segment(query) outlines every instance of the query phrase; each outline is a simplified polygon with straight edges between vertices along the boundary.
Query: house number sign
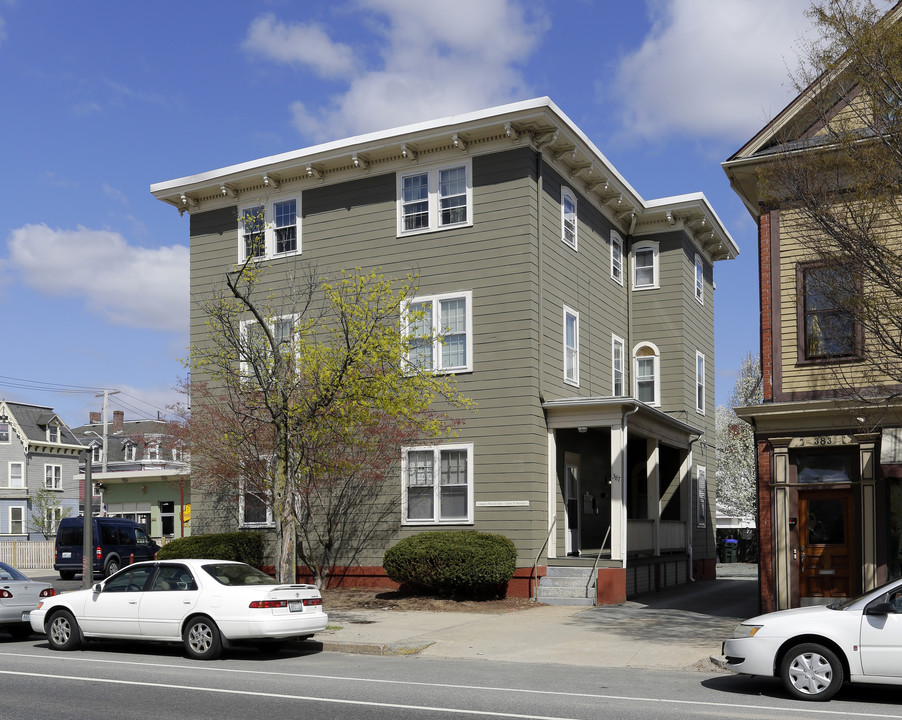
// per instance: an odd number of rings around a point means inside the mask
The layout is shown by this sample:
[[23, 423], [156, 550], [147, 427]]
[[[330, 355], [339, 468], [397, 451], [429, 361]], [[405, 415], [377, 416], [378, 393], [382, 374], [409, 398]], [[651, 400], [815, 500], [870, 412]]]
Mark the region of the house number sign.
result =
[[811, 447], [823, 447], [849, 445], [855, 444], [851, 437], [847, 435], [821, 435], [797, 438], [794, 438], [790, 443], [790, 448]]

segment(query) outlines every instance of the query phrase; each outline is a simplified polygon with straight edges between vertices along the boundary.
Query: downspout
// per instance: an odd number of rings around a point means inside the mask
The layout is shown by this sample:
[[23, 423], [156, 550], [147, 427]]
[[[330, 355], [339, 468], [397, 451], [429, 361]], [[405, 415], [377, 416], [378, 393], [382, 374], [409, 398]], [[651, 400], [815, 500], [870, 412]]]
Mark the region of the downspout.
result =
[[[633, 324], [632, 281], [631, 248], [632, 237], [634, 232], [637, 221], [637, 214], [633, 211], [631, 217], [630, 225], [628, 233], [624, 243], [624, 250], [626, 254], [626, 268], [625, 272], [626, 276], [625, 285], [627, 289], [628, 306], [627, 311], [627, 335], [625, 353], [624, 363], [625, 367], [632, 368], [632, 328]], [[627, 375], [630, 384], [627, 386], [631, 388], [631, 375]]]
[[537, 318], [537, 334], [538, 366], [539, 370], [538, 379], [538, 389], [540, 401], [544, 401], [544, 375], [543, 368], [544, 352], [542, 338], [544, 299], [544, 288], [542, 240], [542, 186], [543, 182], [542, 165], [542, 153], [541, 148], [537, 148], [536, 153], [536, 236], [537, 268], [538, 299]]
[[[693, 497], [691, 479], [691, 465], [689, 471], [689, 484], [687, 496], [687, 540], [688, 560], [687, 575], [690, 583], [696, 582], [693, 573], [693, 552], [692, 529], [693, 522], [692, 515]], [[691, 455], [693, 444], [702, 438], [701, 434], [689, 441], [688, 451]]]

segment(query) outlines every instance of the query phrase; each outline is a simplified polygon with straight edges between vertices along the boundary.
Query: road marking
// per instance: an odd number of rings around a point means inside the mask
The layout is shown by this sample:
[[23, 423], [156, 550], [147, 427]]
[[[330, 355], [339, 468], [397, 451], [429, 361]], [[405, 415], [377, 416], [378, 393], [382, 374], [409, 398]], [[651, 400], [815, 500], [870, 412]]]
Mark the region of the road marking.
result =
[[[154, 663], [86, 658], [76, 658], [69, 656], [58, 658], [67, 662], [75, 662], [143, 666], [157, 668], [204, 670], [212, 673], [259, 675], [366, 683], [467, 690], [570, 697], [597, 700], [610, 700], [669, 705], [682, 705], [721, 709], [747, 709], [755, 711], [777, 711], [813, 715], [872, 718], [901, 719], [902, 715], [878, 714], [863, 712], [838, 711], [822, 709], [810, 705], [800, 708], [692, 700], [682, 700], [662, 698], [515, 688], [380, 679], [305, 673], [291, 673], [210, 667], [205, 665]], [[97, 681], [144, 686], [226, 693], [257, 695], [268, 697], [366, 705], [381, 707], [433, 710], [437, 712], [453, 712], [449, 709], [388, 704], [384, 703], [320, 698], [189, 686], [168, 686], [130, 681], [109, 679]], [[467, 710], [453, 710], [457, 712], [481, 715], [521, 718], [532, 720], [567, 720], [562, 718]], [[0, 674], [84, 680], [84, 677], [0, 670]], [[25, 653], [6, 653], [0, 652], [0, 656], [37, 658], [43, 660], [54, 656], [48, 656]], [[96, 676], [91, 676], [91, 680], [97, 680]]]

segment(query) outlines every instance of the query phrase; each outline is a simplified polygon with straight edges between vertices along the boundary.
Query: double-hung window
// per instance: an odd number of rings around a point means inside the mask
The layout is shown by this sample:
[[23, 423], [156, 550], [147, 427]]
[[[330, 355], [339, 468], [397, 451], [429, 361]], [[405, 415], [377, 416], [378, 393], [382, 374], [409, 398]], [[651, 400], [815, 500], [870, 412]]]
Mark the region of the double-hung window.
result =
[[696, 352], [696, 390], [697, 412], [705, 414], [705, 356], [699, 352]]
[[60, 440], [60, 430], [58, 425], [52, 424], [47, 426], [47, 441], [51, 443], [58, 443]]
[[633, 248], [633, 264], [634, 268], [633, 283], [634, 289], [639, 290], [657, 288], [659, 284], [658, 249], [658, 243], [642, 243]]
[[695, 271], [694, 275], [695, 281], [695, 299], [700, 303], [704, 304], [704, 277], [703, 262], [700, 255], [696, 254], [695, 257]]
[[[258, 372], [267, 373], [272, 359], [272, 349], [265, 332], [256, 320], [247, 320], [240, 323], [241, 345], [239, 352], [242, 378], [249, 379], [255, 377]], [[298, 318], [295, 314], [273, 318], [268, 324], [273, 336], [275, 343], [283, 357], [290, 353], [293, 342], [294, 332]]]
[[6, 444], [10, 442], [10, 424], [7, 422], [0, 422], [0, 444]]
[[404, 522], [410, 524], [467, 523], [473, 522], [473, 444], [461, 444], [404, 448], [402, 459]]
[[561, 210], [562, 232], [562, 241], [569, 246], [576, 250], [578, 246], [578, 237], [577, 202], [575, 194], [568, 188], [562, 186], [561, 191]]
[[402, 325], [408, 340], [407, 363], [412, 367], [423, 371], [446, 372], [463, 372], [472, 371], [472, 293], [468, 291], [415, 298], [405, 305], [402, 311]]
[[155, 441], [145, 444], [144, 459], [150, 461], [156, 461], [160, 459], [160, 450], [159, 443]]
[[579, 314], [575, 311], [564, 305], [563, 316], [564, 362], [564, 381], [568, 384], [579, 386]]
[[472, 167], [469, 159], [462, 163], [398, 174], [398, 223], [397, 232], [399, 236], [472, 225]]
[[242, 262], [251, 259], [265, 259], [295, 254], [300, 251], [300, 229], [299, 196], [286, 196], [269, 200], [265, 203], [257, 203], [239, 208], [239, 257]]
[[239, 479], [238, 495], [239, 525], [243, 527], [265, 527], [272, 526], [274, 522], [272, 495], [270, 488], [270, 483], [274, 469], [274, 459], [265, 457], [261, 457], [255, 460], [249, 460], [242, 464], [242, 473]]
[[16, 461], [18, 462], [9, 462], [8, 467], [8, 477], [6, 487], [13, 488], [25, 488], [24, 471], [24, 463]]
[[655, 346], [649, 343], [638, 345], [634, 352], [634, 372], [635, 396], [637, 400], [650, 405], [660, 405], [660, 374], [659, 353]]
[[802, 291], [800, 324], [803, 329], [802, 359], [808, 361], [834, 360], [859, 357], [862, 353], [861, 331], [851, 310], [851, 306], [861, 291], [855, 277], [839, 269], [823, 265], [806, 264], [799, 267], [798, 278]]
[[62, 490], [61, 474], [62, 468], [60, 465], [55, 465], [47, 464], [44, 466], [45, 474], [45, 480], [44, 485], [46, 489], [55, 490]]
[[625, 348], [623, 339], [617, 336], [612, 336], [612, 396], [617, 397], [624, 396], [625, 380], [624, 364]]
[[93, 443], [91, 447], [92, 455], [92, 463], [99, 463], [102, 461], [103, 451], [102, 445], [98, 443]]
[[623, 283], [623, 246], [622, 239], [616, 231], [612, 230], [610, 234], [611, 260], [611, 276], [614, 281], [622, 285]]
[[136, 444], [132, 442], [126, 442], [124, 449], [124, 457], [126, 461], [135, 461], [136, 457]]
[[25, 535], [25, 507], [21, 506], [11, 506], [9, 509], [9, 520], [8, 533], [14, 535]]

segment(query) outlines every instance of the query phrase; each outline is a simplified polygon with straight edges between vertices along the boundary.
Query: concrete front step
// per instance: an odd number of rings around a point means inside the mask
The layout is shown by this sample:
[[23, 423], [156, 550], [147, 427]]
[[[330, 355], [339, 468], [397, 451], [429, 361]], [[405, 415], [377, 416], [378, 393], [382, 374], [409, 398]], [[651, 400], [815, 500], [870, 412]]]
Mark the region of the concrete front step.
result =
[[561, 567], [549, 566], [537, 589], [537, 601], [551, 605], [583, 605], [590, 606], [594, 605], [594, 591], [595, 583], [591, 581], [592, 569], [583, 567]]

